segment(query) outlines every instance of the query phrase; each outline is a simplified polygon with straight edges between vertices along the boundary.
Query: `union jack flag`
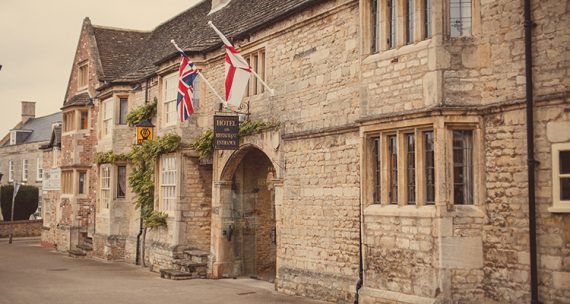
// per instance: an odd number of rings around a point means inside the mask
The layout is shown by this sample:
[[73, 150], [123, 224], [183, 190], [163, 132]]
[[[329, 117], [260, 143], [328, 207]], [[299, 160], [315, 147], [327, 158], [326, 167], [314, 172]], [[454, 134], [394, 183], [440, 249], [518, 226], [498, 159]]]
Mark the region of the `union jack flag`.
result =
[[195, 79], [198, 75], [198, 71], [194, 65], [186, 55], [182, 54], [181, 57], [181, 62], [179, 70], [179, 81], [178, 85], [177, 106], [179, 114], [180, 119], [181, 123], [188, 119], [193, 112], [194, 111], [192, 97], [194, 92], [193, 83]]

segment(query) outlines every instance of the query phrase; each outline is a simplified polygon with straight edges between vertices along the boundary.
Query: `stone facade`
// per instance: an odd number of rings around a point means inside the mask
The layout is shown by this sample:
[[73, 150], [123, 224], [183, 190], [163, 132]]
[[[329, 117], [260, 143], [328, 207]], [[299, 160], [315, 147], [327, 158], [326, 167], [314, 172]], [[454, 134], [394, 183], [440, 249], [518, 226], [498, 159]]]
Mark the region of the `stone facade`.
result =
[[[210, 165], [189, 148], [162, 156], [155, 166], [155, 209], [168, 213], [167, 227], [147, 231], [144, 249], [146, 263], [155, 271], [176, 268], [189, 255], [207, 256], [208, 277], [219, 278], [247, 275], [274, 282], [277, 291], [341, 303], [395, 303], [519, 303], [530, 301], [529, 244], [526, 157], [525, 90], [522, 2], [472, 0], [470, 36], [451, 37], [449, 1], [431, 1], [430, 35], [420, 25], [426, 21], [420, 1], [415, 1], [413, 39], [406, 41], [403, 0], [395, 1], [397, 14], [393, 48], [383, 43], [388, 27], [385, 3], [379, 4], [378, 17], [370, 9], [374, 1], [308, 1], [305, 8], [243, 33], [235, 33], [235, 45], [247, 59], [263, 57], [265, 81], [276, 90], [274, 95], [255, 87], [262, 84], [252, 82], [240, 109], [250, 119], [276, 122], [278, 127], [242, 137], [238, 151], [215, 151]], [[124, 197], [116, 198], [117, 166], [127, 166], [127, 175], [133, 171], [129, 163], [92, 165], [94, 152], [128, 153], [134, 139], [134, 129], [117, 122], [121, 99], [127, 98], [129, 111], [156, 98], [159, 110], [153, 121], [158, 136], [176, 132], [185, 143], [192, 143], [201, 132], [212, 125], [212, 116], [219, 112], [218, 99], [202, 81], [200, 85], [200, 106], [187, 122], [168, 122], [165, 82], [178, 70], [178, 60], [162, 51], [170, 45], [160, 39], [167, 24], [155, 29], [148, 41], [163, 46], [152, 55], [153, 69], [131, 70], [92, 91], [106, 73], [91, 75], [96, 80], [88, 87], [94, 103], [82, 106], [90, 111], [90, 129], [84, 133], [73, 132], [62, 135], [62, 168], [89, 171], [89, 194], [83, 199], [63, 196], [54, 210], [62, 220], [56, 226], [76, 225], [88, 234], [94, 210], [93, 256], [135, 263], [140, 231], [140, 212], [133, 207], [134, 195], [128, 188]], [[537, 179], [537, 205], [540, 302], [567, 303], [570, 266], [567, 249], [569, 238], [567, 213], [553, 207], [552, 145], [570, 142], [563, 130], [568, 127], [568, 56], [563, 56], [569, 37], [569, 13], [563, 3], [546, 2], [533, 5], [533, 19], [538, 25], [533, 30]], [[224, 53], [216, 46], [188, 54], [219, 93], [224, 91]], [[104, 50], [92, 51], [88, 26], [80, 40], [76, 62], [98, 56], [105, 58]], [[101, 173], [107, 168], [112, 171], [110, 207], [102, 207]], [[190, 10], [199, 19], [209, 3], [205, 2]], [[111, 105], [111, 127], [105, 128], [104, 108]], [[77, 70], [72, 70], [68, 99], [77, 93], [72, 89]], [[174, 184], [162, 184], [163, 175], [173, 173]], [[378, 36], [373, 35], [373, 18], [379, 18]], [[379, 51], [373, 51], [372, 37], [378, 37]]]

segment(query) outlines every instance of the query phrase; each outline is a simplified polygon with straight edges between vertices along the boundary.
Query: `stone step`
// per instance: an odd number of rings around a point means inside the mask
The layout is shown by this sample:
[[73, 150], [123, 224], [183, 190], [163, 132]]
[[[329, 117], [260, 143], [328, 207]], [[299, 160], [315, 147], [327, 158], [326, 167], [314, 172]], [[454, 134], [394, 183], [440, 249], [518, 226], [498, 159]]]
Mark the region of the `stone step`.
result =
[[77, 246], [77, 248], [82, 250], [85, 251], [92, 251], [93, 249], [92, 244], [87, 244], [87, 243], [85, 244], [81, 244]]
[[175, 269], [162, 269], [161, 268], [160, 273], [161, 278], [175, 280], [185, 280], [192, 279], [194, 278], [193, 274], [189, 273], [182, 272]]
[[83, 250], [77, 249], [71, 249], [73, 250], [69, 250], [68, 253], [70, 257], [74, 257], [78, 258], [81, 257], [85, 257], [86, 255], [86, 254]]
[[190, 260], [196, 263], [207, 263], [208, 261], [209, 252], [198, 250], [185, 250], [183, 253], [184, 258], [188, 260]]

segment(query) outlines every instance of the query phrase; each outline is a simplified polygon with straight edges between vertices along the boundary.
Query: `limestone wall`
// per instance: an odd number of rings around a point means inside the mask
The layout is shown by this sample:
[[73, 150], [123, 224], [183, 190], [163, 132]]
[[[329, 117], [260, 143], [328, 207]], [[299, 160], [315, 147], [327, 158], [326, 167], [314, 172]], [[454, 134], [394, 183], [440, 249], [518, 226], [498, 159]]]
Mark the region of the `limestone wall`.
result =
[[[496, 301], [512, 303], [529, 301], [528, 287], [530, 278], [529, 265], [528, 204], [526, 161], [526, 131], [524, 109], [516, 109], [486, 116], [486, 154], [488, 223], [484, 227], [485, 269], [485, 289], [488, 296]], [[570, 138], [565, 139], [548, 134], [549, 128], [552, 135], [557, 124], [568, 124], [570, 116], [564, 109], [568, 104], [568, 99], [539, 103], [536, 108], [535, 155], [538, 164], [536, 174], [536, 192], [538, 263], [540, 301], [544, 303], [563, 303], [569, 299], [568, 287], [570, 283], [570, 263], [568, 245], [570, 241], [569, 218], [567, 214], [549, 212], [548, 208], [552, 206], [552, 173], [551, 144], [562, 141], [569, 142]], [[555, 132], [561, 134], [568, 132], [560, 129]], [[560, 105], [562, 101], [566, 106]]]

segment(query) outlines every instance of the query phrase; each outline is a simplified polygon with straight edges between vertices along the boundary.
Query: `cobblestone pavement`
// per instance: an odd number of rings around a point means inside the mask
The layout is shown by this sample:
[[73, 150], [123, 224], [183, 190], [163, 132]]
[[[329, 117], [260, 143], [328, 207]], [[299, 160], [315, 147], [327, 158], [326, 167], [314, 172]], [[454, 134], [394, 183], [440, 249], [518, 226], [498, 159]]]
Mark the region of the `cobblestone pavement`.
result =
[[90, 304], [135, 303], [139, 304], [150, 303], [249, 303], [325, 303], [279, 294], [273, 291], [273, 285], [265, 282], [250, 279], [204, 280], [194, 280], [176, 281], [160, 279], [159, 275], [137, 266], [123, 263], [108, 263], [101, 261], [86, 259], [75, 259], [39, 246], [39, 239], [16, 239], [12, 245], [8, 244], [6, 239], [0, 239], [0, 304], [7, 304], [69, 304], [73, 303]]

